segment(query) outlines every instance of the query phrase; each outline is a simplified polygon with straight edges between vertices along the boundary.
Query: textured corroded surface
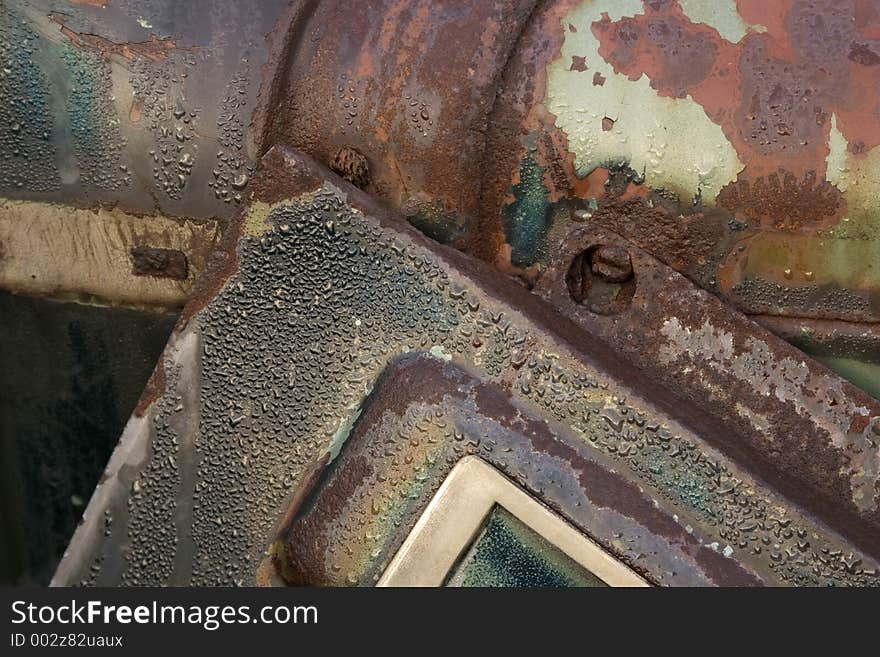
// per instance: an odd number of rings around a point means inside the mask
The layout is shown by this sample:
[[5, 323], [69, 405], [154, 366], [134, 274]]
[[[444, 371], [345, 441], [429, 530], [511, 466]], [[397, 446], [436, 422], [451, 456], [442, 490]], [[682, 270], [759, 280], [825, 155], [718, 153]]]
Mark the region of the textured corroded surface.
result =
[[[284, 517], [292, 499], [296, 508], [324, 465], [340, 455], [352, 431], [373, 435], [403, 456], [401, 486], [415, 492], [454, 454], [456, 422], [465, 423], [483, 401], [474, 382], [446, 400], [403, 399], [401, 408], [376, 418], [378, 405], [362, 406], [370, 390], [388, 391], [379, 378], [397, 356], [410, 351], [458, 367], [510, 401], [481, 409], [514, 434], [535, 433], [529, 417], [543, 416], [546, 456], [571, 477], [592, 458], [617, 471], [608, 498], [619, 506], [621, 489], [645, 500], [646, 514], [663, 514], [666, 524], [640, 536], [640, 547], [606, 542], [605, 547], [658, 581], [670, 576], [653, 560], [674, 559], [678, 548], [665, 555], [654, 545], [658, 533], [695, 547], [687, 558], [707, 561], [690, 575], [698, 579], [711, 571], [722, 581], [806, 584], [876, 582], [876, 533], [870, 513], [836, 522], [839, 535], [826, 527], [822, 492], [798, 506], [717, 449], [719, 433], [732, 431], [620, 362], [597, 334], [590, 337], [528, 292], [452, 251], [436, 248], [353, 187], [295, 154], [274, 148], [265, 159], [253, 206], [232, 258], [189, 309], [164, 358], [165, 383], [130, 422], [57, 575], [56, 582], [215, 584], [252, 581], [266, 550], [289, 520]], [[391, 522], [396, 511], [390, 507], [373, 518], [355, 517], [338, 549], [353, 551], [342, 564], [357, 582], [368, 576], [372, 524]], [[570, 479], [568, 484], [520, 473], [528, 488], [560, 509], [591, 488]], [[525, 458], [499, 452], [497, 459], [515, 477]], [[658, 347], [683, 354], [678, 334], [658, 337]], [[367, 480], [395, 461], [361, 461]], [[807, 432], [802, 450], [823, 447]], [[495, 448], [489, 439], [470, 448], [489, 453]], [[416, 519], [409, 511], [400, 516], [401, 526]], [[796, 399], [778, 399], [780, 405], [798, 406]], [[843, 385], [828, 373], [829, 387]], [[721, 572], [741, 574], [726, 581]], [[473, 440], [480, 430], [463, 431]]]
[[[655, 507], [652, 497], [622, 473], [615, 472], [614, 462], [593, 447], [607, 439], [606, 427], [592, 435], [602, 420], [584, 428], [589, 441], [556, 423], [530, 416], [530, 405], [514, 401], [504, 388], [483, 384], [457, 366], [424, 354], [400, 357], [385, 371], [341, 454], [320, 482], [318, 491], [281, 535], [284, 547], [281, 570], [292, 584], [374, 585], [438, 487], [462, 458], [475, 454], [502, 471], [654, 581], [666, 585], [755, 585], [763, 579], [722, 554], [727, 546], [710, 546], [679, 523], [671, 510]], [[686, 460], [667, 459], [662, 446], [667, 436], [654, 427], [643, 434], [647, 443], [641, 449], [653, 453], [652, 468], [685, 474]], [[594, 389], [591, 395], [597, 402], [603, 394]]]
[[121, 0], [72, 4], [65, 0], [0, 0], [0, 196], [76, 203], [117, 202], [130, 210], [203, 218], [233, 214], [250, 177], [256, 152], [249, 125], [260, 87], [260, 70], [268, 58], [272, 43], [265, 38], [288, 4], [285, 0], [237, 3], [208, 0]]
[[[145, 393], [59, 578], [131, 583], [248, 581], [290, 503], [338, 452], [373, 381], [404, 348], [452, 359], [481, 385], [496, 386], [562, 424], [567, 433], [614, 462], [696, 538], [762, 582], [869, 581], [876, 573], [851, 544], [878, 556], [877, 404], [673, 275], [668, 266], [846, 372], [840, 356], [871, 366], [879, 352], [880, 278], [877, 271], [880, 164], [880, 9], [866, 0], [493, 0], [468, 6], [435, 0], [380, 0], [358, 7], [337, 0], [249, 3], [157, 0], [69, 3], [62, 0], [0, 0], [0, 195], [121, 207], [94, 214], [103, 219], [130, 211], [235, 218], [185, 313], [181, 329]], [[202, 266], [140, 248], [188, 252], [171, 239], [110, 250], [123, 302], [180, 300]], [[519, 277], [569, 320], [492, 273], [430, 249], [367, 199], [303, 159], [270, 150], [258, 181], [251, 162], [276, 143], [297, 146], [441, 241], [460, 247]], [[25, 242], [0, 238], [0, 271], [26, 280]], [[620, 258], [585, 251], [599, 238], [631, 250], [635, 276], [624, 276]], [[650, 465], [656, 448], [687, 460], [686, 466]], [[94, 218], [75, 210], [76, 232], [90, 231]], [[644, 431], [667, 426], [667, 450]], [[75, 292], [99, 295], [83, 274]], [[250, 195], [252, 203], [240, 219], [234, 209]], [[89, 270], [88, 259], [58, 276]], [[106, 235], [117, 225], [108, 220], [95, 234]], [[81, 570], [98, 553], [89, 578]], [[368, 575], [347, 565], [357, 582]]]
[[[86, 204], [119, 202], [125, 209], [192, 217], [231, 217], [247, 192], [256, 156], [278, 142], [298, 147], [386, 202], [430, 236], [462, 248], [533, 284], [555, 256], [547, 247], [558, 205], [572, 198], [589, 203], [595, 221], [609, 227], [747, 313], [876, 323], [880, 321], [879, 216], [880, 11], [866, 0], [552, 0], [497, 0], [468, 6], [435, 0], [383, 0], [358, 7], [336, 0], [306, 0], [251, 3], [157, 0], [74, 3], [63, 0], [2, 0], [0, 20], [0, 195]], [[835, 356], [860, 358], [841, 341]], [[798, 320], [792, 319], [782, 332], [789, 336]]]
[[381, 0], [352, 13], [350, 2], [301, 2], [290, 28], [288, 49], [277, 65], [275, 93], [263, 110], [270, 115], [263, 138], [264, 149], [278, 142], [293, 146], [328, 164], [340, 147], [353, 147], [369, 158], [373, 190], [431, 233], [447, 242], [462, 242], [467, 222], [477, 216], [481, 180], [475, 168], [485, 156], [485, 133], [502, 69], [516, 42], [518, 33], [535, 4], [535, 0], [490, 0], [466, 5], [428, 0]]
[[274, 72], [272, 91], [261, 113], [270, 116], [263, 134], [263, 149], [277, 142], [292, 145], [327, 163], [341, 147], [356, 147], [376, 174], [370, 189], [431, 236], [461, 247], [533, 283], [553, 256], [545, 241], [553, 229], [554, 204], [575, 197], [593, 205], [594, 220], [624, 235], [704, 287], [750, 313], [876, 322], [879, 318], [877, 257], [880, 168], [878, 164], [880, 13], [872, 2], [803, 0], [560, 0], [553, 2], [482, 3], [465, 17], [458, 5], [432, 1], [375, 3], [361, 15], [350, 17], [346, 2], [300, 2], [286, 33], [287, 47]]
[[[563, 269], [549, 270], [534, 290], [594, 335], [600, 335], [615, 347], [615, 351], [649, 375], [665, 381], [679, 396], [723, 419], [726, 430], [712, 435], [709, 440], [734, 453], [778, 487], [796, 497], [827, 500], [829, 512], [841, 520], [848, 512], [878, 521], [880, 457], [872, 424], [880, 413], [877, 401], [808, 359], [776, 337], [762, 331], [745, 317], [731, 312], [721, 302], [607, 229], [588, 224], [577, 227], [552, 248], [566, 260], [595, 245], [618, 245], [627, 250], [632, 259], [636, 289], [624, 308], [609, 316], [598, 315], [571, 298]], [[872, 528], [866, 538], [873, 541], [878, 530]]]

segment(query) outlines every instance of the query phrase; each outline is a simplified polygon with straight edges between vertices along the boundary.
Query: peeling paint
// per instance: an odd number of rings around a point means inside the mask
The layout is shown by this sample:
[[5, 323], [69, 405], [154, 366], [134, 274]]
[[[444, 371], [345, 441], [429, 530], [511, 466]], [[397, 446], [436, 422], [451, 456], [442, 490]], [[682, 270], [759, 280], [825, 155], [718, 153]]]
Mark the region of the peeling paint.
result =
[[[727, 371], [763, 396], [773, 396], [781, 402], [789, 403], [797, 413], [828, 433], [833, 446], [847, 452], [848, 464], [841, 473], [849, 476], [854, 503], [860, 510], [876, 510], [878, 503], [876, 485], [880, 475], [880, 452], [867, 433], [871, 429], [865, 428], [859, 433], [850, 430], [855, 419], [868, 419], [869, 409], [847, 402], [841, 387], [841, 380], [834, 377], [811, 373], [804, 363], [789, 358], [772, 360], [770, 347], [763, 341], [750, 337], [745, 338], [742, 344], [736, 345], [732, 334], [714, 326], [707, 320], [699, 327], [686, 326], [676, 316], [665, 321], [661, 333], [670, 341], [661, 350], [661, 357], [668, 364], [700, 358], [712, 369]], [[769, 362], [776, 362], [773, 369], [766, 368]]]
[[[599, 41], [592, 31], [592, 24], [606, 15], [613, 20], [642, 13], [643, 5], [637, 0], [582, 2], [561, 22], [575, 26], [577, 32], [567, 30], [561, 56], [548, 68], [548, 108], [556, 117], [556, 125], [568, 135], [570, 149], [574, 152], [577, 175], [584, 177], [597, 168], [626, 163], [645, 179], [646, 184], [656, 189], [668, 189], [686, 200], [699, 196], [710, 205], [724, 186], [734, 181], [744, 166], [735, 149], [722, 130], [690, 96], [683, 98], [660, 97], [645, 74], [633, 81], [615, 71], [599, 54]], [[586, 57], [587, 65], [606, 79], [604, 85], [593, 85], [567, 66], [574, 54]], [[605, 116], [615, 118], [610, 130], [603, 130], [602, 122]]]
[[431, 347], [428, 353], [433, 357], [444, 362], [450, 362], [453, 356], [445, 351], [442, 345], [436, 345]]
[[750, 32], [765, 32], [766, 28], [761, 25], [753, 25], [744, 20], [740, 14], [734, 0], [677, 0], [684, 14], [694, 23], [703, 23], [717, 30], [721, 37], [736, 44]]
[[244, 216], [243, 231], [246, 235], [260, 236], [271, 228], [267, 222], [267, 217], [276, 205], [263, 202], [258, 202], [254, 201], [249, 207]]
[[345, 443], [351, 433], [352, 428], [361, 414], [362, 410], [360, 404], [354, 404], [351, 408], [353, 412], [349, 415], [340, 419], [339, 425], [336, 431], [331, 438], [327, 450], [329, 457], [328, 463], [332, 463], [336, 459]]
[[839, 225], [833, 229], [832, 234], [857, 238], [875, 238], [880, 232], [880, 146], [875, 146], [864, 152], [856, 154], [852, 152], [851, 145], [839, 129], [837, 115], [832, 115], [829, 142], [829, 153], [827, 159], [827, 178], [842, 192], [847, 205], [847, 215]]

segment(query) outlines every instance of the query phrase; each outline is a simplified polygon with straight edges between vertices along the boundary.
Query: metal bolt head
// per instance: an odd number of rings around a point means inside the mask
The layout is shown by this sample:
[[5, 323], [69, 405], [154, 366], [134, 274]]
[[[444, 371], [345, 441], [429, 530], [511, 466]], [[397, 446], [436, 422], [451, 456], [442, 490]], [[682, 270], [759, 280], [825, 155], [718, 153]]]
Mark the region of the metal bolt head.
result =
[[594, 275], [607, 283], [622, 283], [631, 279], [633, 275], [633, 269], [630, 255], [624, 247], [610, 245], [602, 245], [592, 254], [591, 269]]

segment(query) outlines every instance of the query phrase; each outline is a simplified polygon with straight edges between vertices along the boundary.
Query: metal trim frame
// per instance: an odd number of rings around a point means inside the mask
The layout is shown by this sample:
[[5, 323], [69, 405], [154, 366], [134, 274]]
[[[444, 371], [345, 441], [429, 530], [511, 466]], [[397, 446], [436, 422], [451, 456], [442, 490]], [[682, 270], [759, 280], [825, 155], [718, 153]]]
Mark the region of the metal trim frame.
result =
[[608, 585], [619, 587], [649, 587], [644, 579], [608, 554], [598, 545], [526, 493], [494, 468], [475, 456], [468, 456], [459, 461], [434, 496], [378, 582], [379, 587], [410, 586], [441, 586], [456, 563], [472, 543], [492, 509], [498, 504]]

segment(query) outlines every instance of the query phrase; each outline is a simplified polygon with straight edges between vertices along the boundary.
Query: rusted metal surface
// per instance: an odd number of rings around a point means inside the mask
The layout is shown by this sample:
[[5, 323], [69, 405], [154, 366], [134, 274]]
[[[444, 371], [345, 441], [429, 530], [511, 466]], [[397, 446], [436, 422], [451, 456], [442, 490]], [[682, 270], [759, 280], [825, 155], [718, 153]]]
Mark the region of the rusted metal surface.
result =
[[128, 210], [185, 216], [231, 218], [247, 191], [256, 155], [281, 142], [306, 152], [390, 205], [431, 237], [452, 244], [534, 284], [546, 267], [555, 206], [574, 198], [590, 202], [595, 219], [747, 313], [877, 323], [880, 319], [880, 281], [875, 264], [880, 253], [877, 137], [879, 12], [862, 0], [827, 1], [577, 0], [482, 2], [467, 8], [434, 0], [371, 2], [357, 12], [336, 0], [236, 4], [163, 0], [71, 3], [64, 0], [3, 0], [2, 43], [10, 67], [0, 84], [3, 159], [0, 163], [0, 194], [83, 205], [115, 203]]
[[[151, 33], [149, 40], [141, 42], [125, 43], [116, 43], [95, 34], [84, 34], [76, 32], [64, 24], [64, 15], [53, 12], [50, 16], [52, 21], [60, 25], [60, 32], [69, 39], [74, 46], [93, 50], [101, 54], [104, 59], [110, 60], [111, 55], [117, 55], [125, 59], [131, 60], [142, 58], [155, 62], [166, 60], [169, 52], [180, 48], [171, 37], [161, 38]], [[183, 49], [192, 52], [198, 52], [197, 46]]]
[[[797, 351], [754, 327], [750, 344], [775, 377], [766, 393], [742, 397], [748, 426], [731, 424], [727, 404], [700, 404], [686, 396], [700, 389], [699, 375], [728, 386], [749, 375], [748, 360], [733, 364], [739, 344], [715, 358], [692, 353], [722, 341], [683, 343], [677, 329], [655, 342], [675, 385], [633, 365], [627, 342], [608, 340], [608, 329], [581, 319], [573, 309], [568, 320], [532, 293], [477, 262], [431, 243], [365, 194], [302, 155], [277, 147], [265, 156], [235, 249], [237, 264], [214, 275], [214, 294], [196, 300], [164, 354], [165, 388], [129, 424], [56, 577], [56, 583], [251, 583], [275, 538], [288, 536], [289, 577], [337, 582], [331, 562], [338, 554], [344, 576], [367, 584], [415, 517], [459, 449], [491, 459], [528, 490], [596, 538], [614, 555], [655, 581], [820, 584], [873, 584], [877, 577], [875, 450], [863, 441], [880, 410], [819, 365], [799, 364]], [[645, 326], [692, 326], [696, 307], [719, 332], [749, 323], [675, 273], [654, 263], [645, 273], [645, 255], [629, 249], [637, 286], [665, 278], [695, 301], [676, 315], [632, 297]], [[814, 454], [842, 472], [821, 482], [801, 469], [800, 454]], [[800, 445], [748, 413], [760, 409], [770, 422], [787, 413]], [[580, 498], [609, 521], [594, 526], [574, 502]], [[610, 528], [622, 524], [641, 529], [609, 543]], [[690, 565], [671, 576], [668, 565], [679, 557]], [[799, 368], [806, 378], [788, 381], [789, 367]], [[392, 467], [399, 489], [381, 478]], [[747, 442], [760, 432], [763, 448]], [[384, 506], [373, 516], [368, 500]]]
[[880, 362], [880, 324], [868, 322], [863, 323], [803, 318], [794, 318], [758, 315], [751, 318], [772, 332], [810, 353], [821, 355], [844, 355], [863, 362], [874, 363]]
[[149, 276], [159, 278], [170, 278], [184, 281], [188, 276], [188, 263], [186, 255], [178, 250], [144, 246], [139, 246], [131, 249], [132, 265], [132, 273], [136, 276]]
[[[880, 415], [880, 403], [809, 359], [778, 338], [760, 328], [637, 247], [604, 228], [582, 223], [552, 249], [560, 263], [543, 277], [534, 290], [594, 335], [601, 336], [618, 354], [638, 367], [642, 375], [664, 381], [675, 394], [719, 419], [723, 428], [705, 433], [708, 440], [801, 502], [825, 507], [829, 522], [843, 521], [846, 514], [869, 521], [862, 539], [875, 542], [880, 533], [880, 457], [873, 427]], [[583, 251], [599, 246], [626, 249], [632, 259], [636, 291], [627, 305], [613, 314], [597, 314], [571, 296], [565, 265]]]
[[0, 13], [0, 58], [5, 63], [0, 85], [0, 196], [87, 206], [116, 204], [125, 211], [195, 218], [227, 218], [235, 214], [251, 174], [257, 151], [249, 123], [260, 91], [261, 70], [271, 54], [266, 36], [290, 3], [286, 0], [241, 3], [206, 0], [117, 0], [72, 3], [66, 0], [1, 0]]
[[[91, 510], [124, 518], [104, 537], [92, 512], [58, 581], [213, 583], [249, 580], [285, 509], [337, 454], [350, 426], [370, 444], [354, 410], [403, 348], [454, 361], [475, 388], [503, 391], [528, 419], [554, 417], [561, 442], [580, 441], [595, 451], [579, 459], [610, 459], [657, 509], [695, 532], [697, 544], [721, 547], [724, 566], [709, 576], [705, 562], [680, 571], [716, 582], [728, 566], [766, 583], [872, 583], [879, 550], [877, 402], [722, 304], [726, 301], [875, 394], [880, 310], [880, 10], [864, 0], [490, 0], [465, 6], [437, 0], [374, 0], [359, 7], [333, 0], [250, 2], [0, 0], [0, 194], [64, 212], [63, 202], [94, 209], [104, 229], [78, 209], [75, 231], [109, 235], [119, 214], [149, 226], [158, 217], [217, 218], [227, 227], [207, 264], [169, 238], [120, 241], [122, 283], [98, 288], [82, 274], [68, 291], [60, 271], [40, 287], [114, 303], [178, 303], [191, 294], [173, 341], [145, 392]], [[0, 235], [0, 285], [33, 285], [22, 270], [24, 223]], [[429, 236], [491, 263], [486, 269], [424, 240], [400, 224], [398, 214]], [[342, 581], [289, 547], [306, 579]], [[348, 574], [366, 584], [379, 566], [348, 560]], [[181, 541], [151, 554], [148, 536]], [[646, 557], [642, 572], [660, 582], [662, 567]], [[666, 449], [642, 429], [667, 427]], [[685, 459], [657, 465], [658, 451]], [[327, 514], [313, 530], [332, 535]], [[576, 511], [552, 502], [574, 522]]]
[[535, 0], [490, 0], [466, 6], [427, 0], [388, 0], [365, 5], [360, 12], [352, 12], [350, 2], [305, 2], [289, 32], [289, 44], [284, 58], [277, 63], [278, 89], [264, 109], [271, 115], [261, 139], [264, 149], [278, 142], [297, 148], [327, 163], [341, 147], [353, 147], [368, 158], [372, 175], [371, 190], [443, 240], [463, 244], [467, 223], [478, 215], [481, 164], [486, 156], [485, 134], [505, 62], [513, 50], [522, 26], [535, 5]]
[[672, 517], [672, 511], [655, 506], [650, 495], [614, 468], [613, 461], [597, 453], [582, 437], [569, 434], [553, 423], [530, 416], [504, 389], [482, 383], [464, 370], [422, 354], [405, 356], [391, 364], [383, 375], [339, 457], [315, 485], [315, 492], [280, 536], [279, 569], [290, 584], [329, 585], [375, 585], [436, 489], [458, 461], [469, 455], [478, 455], [528, 490], [639, 571], [666, 585], [755, 585], [763, 582], [760, 576], [702, 543]]
[[288, 143], [328, 163], [340, 147], [354, 146], [368, 161], [376, 176], [371, 190], [433, 237], [462, 248], [533, 283], [546, 266], [554, 205], [564, 199], [588, 199], [595, 207], [594, 218], [748, 313], [877, 322], [880, 284], [875, 266], [880, 240], [874, 218], [879, 211], [877, 146], [880, 67], [874, 65], [880, 16], [870, 3], [774, 0], [770, 2], [679, 0], [563, 0], [539, 3], [482, 3], [461, 24], [459, 9], [443, 2], [378, 2], [358, 17], [346, 16], [347, 4], [333, 2], [303, 3], [287, 33], [286, 57], [277, 66], [262, 144]]

